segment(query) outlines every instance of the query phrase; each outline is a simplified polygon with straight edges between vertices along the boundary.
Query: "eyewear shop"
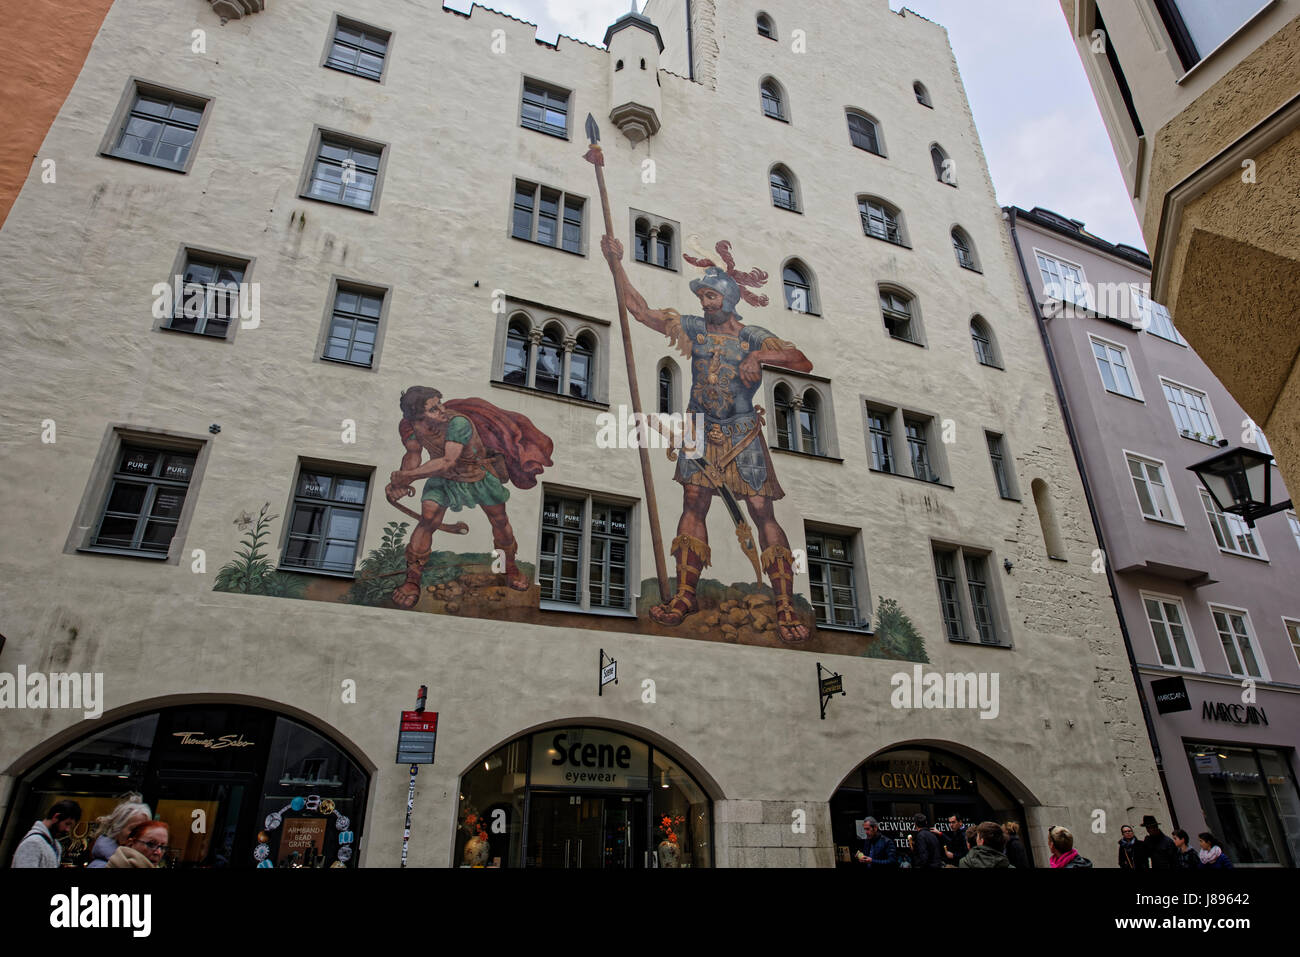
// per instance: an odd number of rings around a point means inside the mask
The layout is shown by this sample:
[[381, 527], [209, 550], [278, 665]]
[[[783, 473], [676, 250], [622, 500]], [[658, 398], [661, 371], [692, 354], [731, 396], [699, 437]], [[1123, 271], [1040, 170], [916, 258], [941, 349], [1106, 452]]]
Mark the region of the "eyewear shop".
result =
[[162, 866], [180, 868], [354, 867], [362, 831], [369, 776], [339, 747], [302, 723], [266, 710], [242, 706], [210, 705], [167, 708], [124, 720], [79, 741], [34, 768], [20, 779], [4, 833], [4, 860], [8, 860], [16, 840], [58, 799], [75, 799], [84, 811], [64, 854], [64, 866], [81, 867], [90, 861], [89, 831], [95, 819], [111, 810], [125, 792], [138, 791], [159, 819], [169, 823], [168, 849]]
[[454, 853], [457, 866], [633, 869], [651, 867], [711, 867], [712, 812], [705, 790], [671, 758], [645, 741], [603, 728], [551, 728], [520, 737], [497, 749], [462, 777]]

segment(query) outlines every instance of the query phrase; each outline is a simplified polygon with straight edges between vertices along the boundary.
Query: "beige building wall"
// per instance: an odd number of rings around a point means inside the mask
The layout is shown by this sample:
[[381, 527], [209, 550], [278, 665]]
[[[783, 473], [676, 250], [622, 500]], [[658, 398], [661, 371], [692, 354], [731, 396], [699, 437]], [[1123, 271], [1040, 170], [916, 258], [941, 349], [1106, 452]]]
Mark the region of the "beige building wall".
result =
[[[1179, 328], [1251, 416], [1266, 430], [1282, 471], [1294, 481], [1300, 470], [1300, 391], [1294, 362], [1300, 340], [1293, 318], [1300, 289], [1300, 203], [1294, 161], [1300, 149], [1300, 5], [1293, 0], [1264, 1], [1240, 29], [1188, 71], [1183, 66], [1153, 0], [1061, 0], [1131, 193], [1153, 261], [1152, 295], [1169, 307]], [[1145, 133], [1137, 137], [1104, 56], [1097, 53], [1092, 35], [1099, 6]]]
[[[1126, 656], [1055, 397], [948, 39], [943, 28], [885, 3], [770, 4], [783, 42], [758, 37], [748, 12], [704, 3], [718, 52], [696, 60], [697, 83], [660, 71], [663, 130], [635, 147], [610, 122], [608, 52], [561, 37], [556, 49], [534, 43], [534, 27], [477, 6], [469, 17], [419, 4], [352, 0], [348, 15], [394, 32], [382, 84], [320, 68], [334, 7], [320, 0], [283, 3], [224, 27], [203, 5], [137, 0], [115, 4], [42, 150], [60, 161], [57, 188], [30, 177], [0, 235], [0, 307], [15, 345], [0, 355], [3, 477], [11, 490], [0, 511], [4, 669], [103, 671], [109, 717], [206, 695], [253, 701], [308, 718], [364, 757], [374, 771], [360, 864], [391, 867], [399, 858], [407, 774], [392, 762], [396, 719], [422, 681], [441, 716], [437, 764], [420, 773], [411, 853], [414, 866], [450, 864], [459, 776], [502, 742], [543, 724], [587, 722], [627, 728], [669, 749], [701, 777], [715, 802], [718, 865], [831, 865], [828, 801], [842, 779], [872, 754], [908, 741], [932, 744], [975, 759], [1024, 801], [1036, 857], [1046, 860], [1042, 824], [1072, 826], [1083, 854], [1108, 864], [1119, 819], [1160, 812], [1164, 805]], [[581, 131], [588, 110], [601, 124], [615, 231], [630, 249], [630, 207], [674, 220], [705, 250], [730, 239], [740, 267], [767, 270], [772, 305], [738, 311], [801, 348], [831, 400], [838, 460], [772, 452], [786, 494], [775, 513], [798, 549], [809, 521], [860, 531], [871, 603], [894, 597], [926, 638], [930, 671], [1001, 673], [1000, 714], [892, 708], [890, 677], [912, 664], [833, 654], [834, 636], [809, 643], [818, 653], [653, 635], [621, 623], [598, 631], [213, 592], [214, 573], [238, 545], [240, 513], [289, 509], [296, 463], [308, 459], [373, 467], [361, 554], [376, 546], [394, 514], [381, 489], [400, 459], [398, 394], [422, 383], [526, 413], [555, 442], [554, 462], [532, 491], [513, 490], [508, 507], [523, 560], [536, 563], [543, 486], [644, 499], [636, 451], [597, 449], [593, 407], [494, 386], [495, 291], [613, 325], [596, 371], [613, 407], [629, 402], [609, 271], [599, 252], [599, 202]], [[199, 437], [207, 458], [186, 502], [190, 521], [163, 564], [67, 549], [93, 511], [98, 454], [116, 426]], [[262, 320], [221, 342], [155, 330], [151, 287], [168, 277], [183, 243], [253, 258]], [[131, 76], [213, 98], [188, 174], [97, 156]], [[1010, 650], [945, 642], [932, 563], [931, 540], [989, 549], [989, 568]], [[381, 196], [374, 214], [298, 198], [305, 159], [316, 126], [387, 144]], [[868, 471], [865, 399], [928, 412], [951, 427], [943, 486]], [[316, 360], [331, 276], [392, 287], [374, 372]], [[515, 176], [587, 198], [581, 256], [516, 240], [509, 236]], [[30, 764], [95, 726], [64, 710], [0, 714], [5, 796]], [[519, 100], [524, 76], [572, 89], [568, 141], [519, 127]], [[651, 305], [697, 312], [687, 265], [674, 273], [627, 261], [628, 276]], [[925, 348], [890, 339], [882, 324], [876, 284], [898, 283], [920, 302]], [[856, 195], [879, 195], [903, 209], [910, 250], [863, 236]], [[794, 255], [814, 270], [820, 316], [781, 308], [780, 269]], [[708, 518], [719, 581], [752, 577], [718, 502]], [[1068, 556], [1049, 561], [1029, 487], [1040, 477], [1052, 488]], [[1004, 433], [1022, 499], [998, 498], [983, 430]], [[887, 159], [851, 147], [845, 108], [865, 109], [882, 124]], [[664, 339], [633, 323], [641, 396], [651, 396]], [[672, 537], [682, 495], [659, 451], [653, 472], [666, 541]], [[772, 207], [766, 177], [777, 161], [796, 174], [803, 215]], [[1004, 370], [976, 363], [968, 327], [976, 311], [993, 327]], [[816, 661], [843, 673], [847, 693], [817, 719]], [[786, 88], [790, 124], [762, 115], [758, 82], [770, 74]], [[957, 223], [973, 238], [983, 272], [959, 269], [949, 236]], [[597, 648], [620, 659], [621, 685], [595, 696]], [[466, 537], [434, 548], [490, 550], [488, 522], [475, 510]], [[928, 149], [938, 141], [954, 161], [958, 189], [936, 181]], [[810, 809], [811, 834], [748, 826], [788, 819], [792, 805]], [[865, 47], [887, 51], [912, 72], [861, 70]], [[654, 576], [642, 504], [637, 505], [639, 579]], [[207, 28], [207, 54], [178, 51], [172, 38]], [[799, 20], [808, 52], [793, 53], [785, 30]], [[915, 102], [914, 79], [926, 83], [935, 108]], [[1111, 830], [1093, 833], [1094, 810], [1104, 810]], [[655, 681], [656, 703], [642, 703], [642, 680]], [[340, 700], [346, 679], [356, 681], [356, 704]], [[46, 419], [57, 424], [57, 442], [42, 442]], [[669, 58], [684, 38], [664, 35]]]

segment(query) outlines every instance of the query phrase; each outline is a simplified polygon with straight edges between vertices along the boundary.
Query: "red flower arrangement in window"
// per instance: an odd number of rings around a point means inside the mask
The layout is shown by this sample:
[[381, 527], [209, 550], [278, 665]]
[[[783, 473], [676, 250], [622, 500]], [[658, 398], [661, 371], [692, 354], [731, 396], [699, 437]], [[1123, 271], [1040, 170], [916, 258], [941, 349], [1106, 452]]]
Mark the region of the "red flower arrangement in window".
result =
[[661, 819], [658, 829], [660, 835], [661, 841], [665, 840], [673, 844], [678, 844], [678, 830], [686, 821], [685, 815], [677, 815], [675, 816], [665, 815]]

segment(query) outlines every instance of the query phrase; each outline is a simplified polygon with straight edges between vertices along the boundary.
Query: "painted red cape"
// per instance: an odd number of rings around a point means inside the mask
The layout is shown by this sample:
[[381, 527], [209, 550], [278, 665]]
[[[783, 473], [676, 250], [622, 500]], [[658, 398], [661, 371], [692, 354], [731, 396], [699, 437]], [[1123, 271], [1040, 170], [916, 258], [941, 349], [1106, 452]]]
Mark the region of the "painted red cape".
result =
[[488, 453], [500, 455], [504, 461], [510, 482], [520, 489], [529, 489], [537, 485], [537, 476], [546, 468], [552, 465], [553, 441], [537, 429], [527, 417], [522, 414], [504, 410], [484, 400], [476, 398], [446, 400], [441, 405], [448, 410], [469, 419]]

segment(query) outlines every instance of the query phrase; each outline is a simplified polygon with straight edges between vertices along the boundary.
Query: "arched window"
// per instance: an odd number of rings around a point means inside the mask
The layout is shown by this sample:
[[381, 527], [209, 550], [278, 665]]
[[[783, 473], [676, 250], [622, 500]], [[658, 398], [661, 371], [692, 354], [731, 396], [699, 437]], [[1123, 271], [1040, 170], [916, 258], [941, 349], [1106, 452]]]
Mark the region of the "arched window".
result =
[[899, 290], [881, 288], [880, 299], [885, 328], [891, 337], [905, 341], [919, 344], [919, 331], [916, 327], [914, 298]]
[[917, 102], [926, 107], [933, 109], [932, 101], [927, 89], [919, 80], [912, 85]]
[[938, 181], [954, 187], [957, 185], [955, 175], [954, 164], [940, 145], [934, 144], [930, 151], [935, 174]]
[[784, 296], [787, 308], [800, 313], [817, 314], [810, 272], [799, 260], [792, 260], [783, 269]]
[[884, 151], [878, 123], [864, 114], [851, 111], [847, 113], [851, 141], [854, 146], [880, 156], [884, 156]]
[[559, 394], [563, 372], [563, 348], [561, 334], [552, 326], [545, 330], [537, 354], [534, 387], [540, 390]]
[[513, 385], [526, 386], [532, 345], [529, 335], [528, 323], [522, 318], [511, 319], [508, 329], [506, 345], [503, 381]]
[[591, 398], [591, 385], [595, 345], [589, 334], [583, 332], [576, 339], [570, 358], [569, 385], [569, 394], [575, 397], [587, 399]]
[[964, 230], [955, 226], [951, 233], [952, 242], [958, 263], [962, 267], [976, 272], [980, 271], [971, 240]]
[[776, 40], [777, 36], [775, 27], [771, 17], [766, 14], [759, 14], [756, 21], [758, 34], [769, 39]]
[[657, 231], [655, 243], [655, 264], [665, 268], [673, 269], [673, 233], [671, 227], [662, 224]]
[[793, 211], [799, 211], [793, 175], [784, 166], [774, 166], [769, 173], [770, 186], [773, 204], [777, 207]]
[[674, 372], [670, 360], [665, 360], [659, 370], [657, 380], [657, 411], [662, 414], [669, 414], [676, 411]]
[[795, 449], [794, 434], [794, 411], [789, 390], [783, 385], [778, 385], [774, 391], [775, 420], [778, 446], [783, 449]]
[[897, 208], [876, 197], [859, 197], [858, 203], [864, 234], [876, 238], [900, 245], [907, 245], [901, 222], [901, 213]]
[[784, 105], [784, 98], [780, 88], [774, 79], [769, 78], [761, 83], [761, 90], [763, 110], [766, 115], [772, 118], [785, 121], [787, 117]]
[[805, 392], [799, 414], [800, 437], [803, 452], [810, 454], [821, 455], [821, 448], [819, 438], [819, 424], [818, 420], [819, 404], [817, 393], [810, 389]]
[[624, 61], [620, 59], [616, 61], [616, 66], [615, 68], [616, 72], [623, 70], [624, 66]]
[[647, 220], [639, 218], [635, 224], [635, 248], [634, 252], [635, 260], [639, 262], [650, 262], [650, 243], [650, 227]]
[[992, 367], [1001, 368], [991, 330], [985, 320], [977, 315], [972, 318], [970, 325], [970, 331], [977, 359], [981, 364]]
[[646, 62], [645, 58], [640, 58], [640, 67], [642, 71], [646, 70]]

